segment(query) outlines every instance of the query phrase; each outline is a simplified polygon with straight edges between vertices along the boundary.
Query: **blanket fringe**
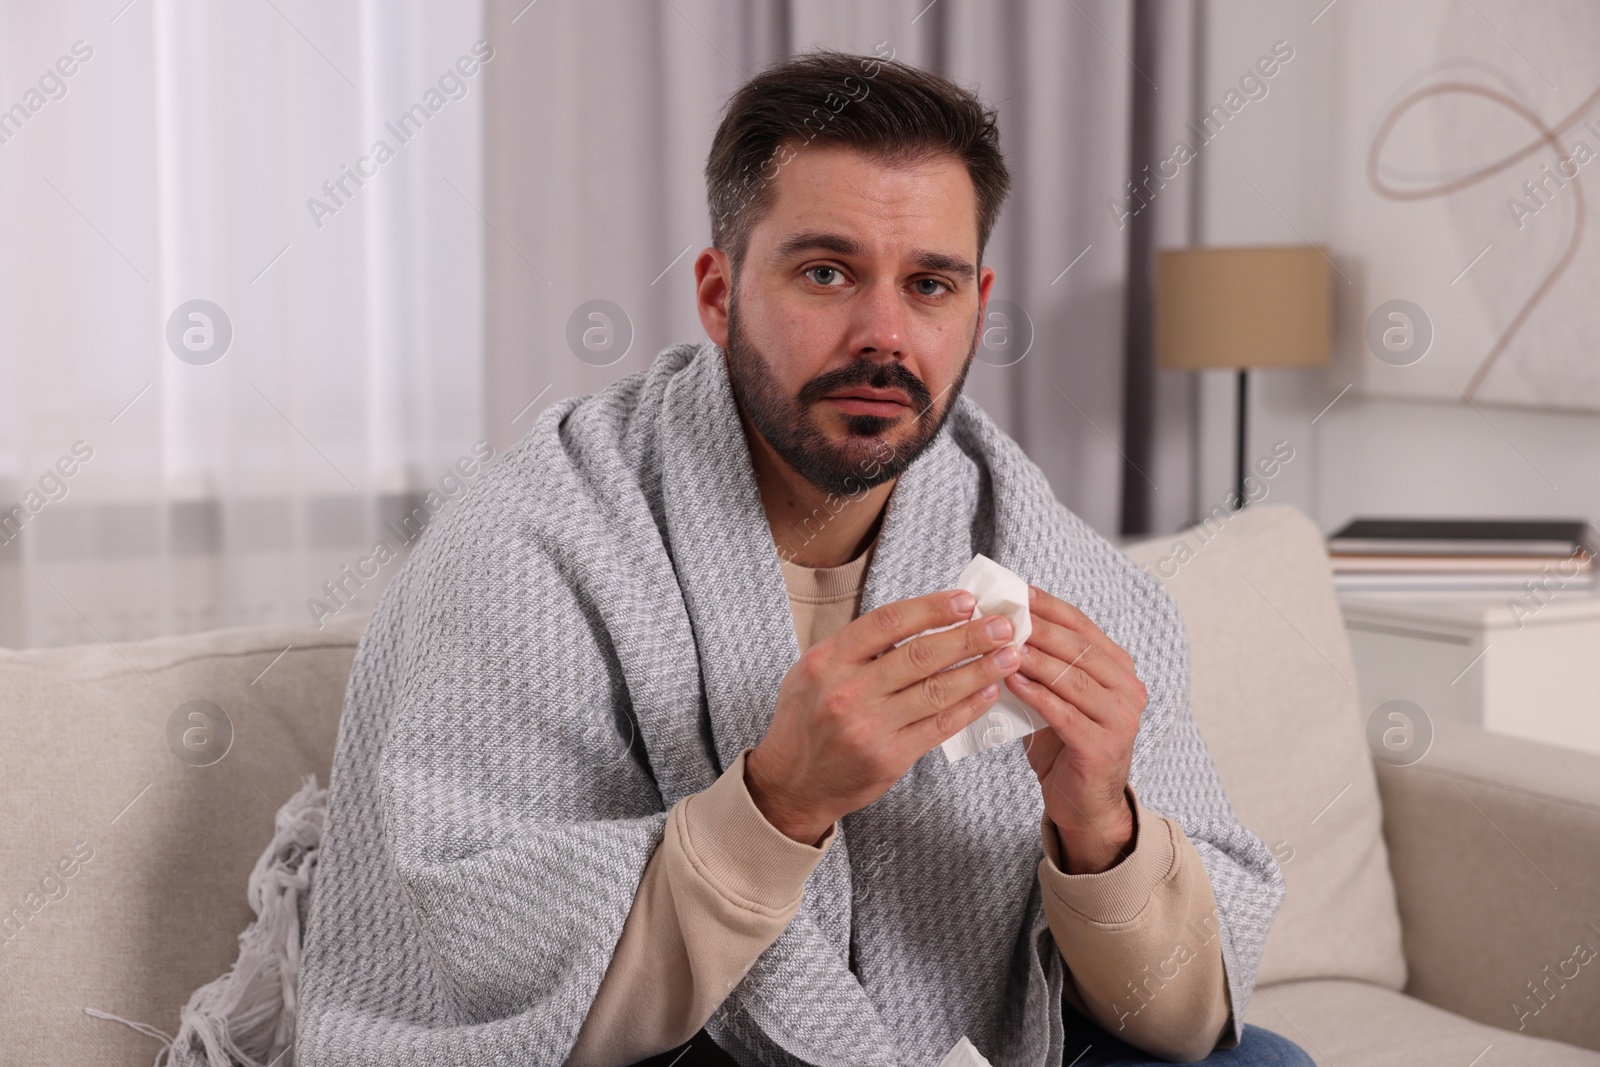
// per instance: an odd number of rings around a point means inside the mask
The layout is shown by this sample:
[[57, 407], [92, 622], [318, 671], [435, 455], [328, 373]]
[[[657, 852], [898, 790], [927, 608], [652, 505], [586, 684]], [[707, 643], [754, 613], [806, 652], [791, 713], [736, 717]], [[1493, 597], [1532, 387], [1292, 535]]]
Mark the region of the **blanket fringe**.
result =
[[315, 775], [305, 775], [301, 788], [276, 813], [274, 839], [257, 861], [248, 881], [247, 898], [257, 917], [239, 936], [239, 957], [227, 973], [194, 991], [180, 1014], [180, 1028], [173, 1038], [152, 1026], [84, 1007], [89, 1016], [122, 1023], [163, 1043], [153, 1067], [175, 1067], [187, 1063], [219, 1067], [292, 1067], [301, 943], [301, 910], [310, 893], [327, 807], [327, 789], [318, 787]]

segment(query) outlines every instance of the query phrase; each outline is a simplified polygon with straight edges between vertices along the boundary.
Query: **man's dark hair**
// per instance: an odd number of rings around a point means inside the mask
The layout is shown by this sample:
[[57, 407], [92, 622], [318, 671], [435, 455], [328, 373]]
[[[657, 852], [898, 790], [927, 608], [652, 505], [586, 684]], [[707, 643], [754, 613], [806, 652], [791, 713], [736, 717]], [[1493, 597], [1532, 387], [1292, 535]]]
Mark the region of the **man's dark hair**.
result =
[[729, 255], [735, 275], [742, 265], [751, 227], [771, 208], [780, 167], [807, 144], [845, 145], [891, 165], [943, 154], [955, 155], [963, 162], [976, 190], [979, 261], [1011, 183], [1000, 145], [996, 110], [985, 106], [975, 94], [938, 75], [897, 61], [820, 49], [782, 60], [749, 80], [729, 98], [707, 160], [706, 173], [713, 245]]

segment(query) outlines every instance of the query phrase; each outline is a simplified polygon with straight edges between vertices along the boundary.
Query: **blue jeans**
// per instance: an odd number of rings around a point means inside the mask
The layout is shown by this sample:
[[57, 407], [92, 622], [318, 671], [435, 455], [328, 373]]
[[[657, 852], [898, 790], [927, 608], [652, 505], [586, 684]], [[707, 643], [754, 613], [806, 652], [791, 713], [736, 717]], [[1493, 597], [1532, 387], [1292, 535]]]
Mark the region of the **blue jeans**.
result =
[[[1063, 1067], [1164, 1067], [1168, 1063], [1119, 1040], [1088, 1021], [1074, 1018], [1074, 1013], [1069, 1010], [1064, 1013], [1068, 1027]], [[1209, 1067], [1315, 1067], [1314, 1061], [1294, 1042], [1271, 1031], [1247, 1024], [1244, 1028], [1241, 1043], [1234, 1048], [1214, 1051], [1201, 1062]]]
[[[1164, 1067], [1169, 1061], [1159, 1060], [1117, 1039], [1066, 1007], [1062, 1013], [1067, 1026], [1064, 1067]], [[1215, 1051], [1201, 1063], [1214, 1067], [1316, 1067], [1311, 1058], [1292, 1042], [1276, 1033], [1246, 1024], [1240, 1045], [1232, 1049]], [[638, 1067], [737, 1067], [736, 1061], [715, 1045], [703, 1030], [688, 1044], [639, 1062]]]

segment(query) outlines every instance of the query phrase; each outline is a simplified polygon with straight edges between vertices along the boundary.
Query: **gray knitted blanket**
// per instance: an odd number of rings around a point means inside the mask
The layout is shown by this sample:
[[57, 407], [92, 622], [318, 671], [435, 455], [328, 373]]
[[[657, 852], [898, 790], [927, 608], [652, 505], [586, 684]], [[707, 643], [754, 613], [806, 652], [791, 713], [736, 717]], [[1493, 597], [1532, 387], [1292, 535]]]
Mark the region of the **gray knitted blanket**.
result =
[[[782, 679], [799, 654], [781, 569], [760, 502], [719, 347], [681, 344], [596, 396], [561, 401], [434, 526], [384, 594], [358, 650], [343, 712], [303, 967], [297, 1053], [299, 1065], [559, 1065], [567, 1056], [603, 976], [671, 804], [710, 785], [741, 751], [762, 739]], [[953, 765], [935, 748], [877, 803], [844, 819], [837, 840], [809, 881], [800, 912], [706, 1024], [711, 1035], [743, 1064], [934, 1065], [964, 1033], [995, 1066], [1058, 1067], [1063, 1050], [1062, 963], [1048, 930], [1036, 877], [1042, 797], [1021, 744], [1003, 745]], [[977, 551], [1079, 606], [1132, 655], [1151, 696], [1135, 746], [1132, 780], [1143, 804], [1177, 820], [1196, 844], [1214, 886], [1237, 1031], [1284, 883], [1266, 847], [1235, 820], [1187, 704], [1187, 643], [1177, 610], [1159, 585], [1056, 501], [1039, 469], [965, 397], [935, 441], [902, 475], [889, 500], [861, 609], [947, 587]]]

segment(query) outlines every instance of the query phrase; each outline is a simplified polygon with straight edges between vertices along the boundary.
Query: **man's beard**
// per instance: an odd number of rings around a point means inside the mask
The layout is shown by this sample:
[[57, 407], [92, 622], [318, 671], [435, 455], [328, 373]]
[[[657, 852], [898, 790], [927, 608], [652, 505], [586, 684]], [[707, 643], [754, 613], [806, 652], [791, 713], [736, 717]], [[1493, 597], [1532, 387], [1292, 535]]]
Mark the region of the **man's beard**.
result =
[[[842, 368], [819, 375], [805, 384], [794, 398], [785, 394], [764, 354], [755, 347], [741, 329], [736, 301], [730, 303], [727, 361], [732, 390], [741, 410], [771, 447], [788, 465], [819, 490], [839, 496], [853, 496], [899, 476], [936, 437], [954, 406], [974, 357], [979, 336], [977, 329], [959, 375], [943, 397], [933, 398], [922, 381], [899, 361], [859, 359]], [[915, 413], [909, 436], [896, 442], [883, 436], [905, 416], [845, 415], [847, 440], [834, 444], [819, 424], [813, 409], [826, 395], [861, 385], [903, 390]], [[935, 400], [944, 400], [936, 411]]]

